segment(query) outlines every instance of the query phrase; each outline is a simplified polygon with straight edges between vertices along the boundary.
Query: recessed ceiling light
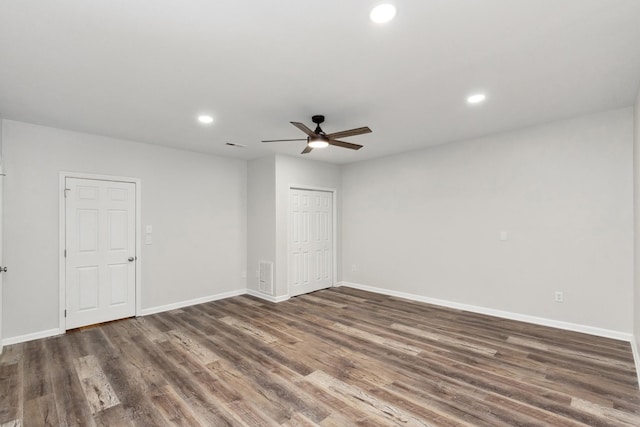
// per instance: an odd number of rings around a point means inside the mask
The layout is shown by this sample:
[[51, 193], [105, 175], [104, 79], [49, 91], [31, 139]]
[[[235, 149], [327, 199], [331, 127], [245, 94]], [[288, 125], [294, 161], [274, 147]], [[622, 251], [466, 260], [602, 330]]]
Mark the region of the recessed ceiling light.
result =
[[370, 18], [373, 22], [378, 23], [384, 23], [388, 22], [394, 18], [396, 14], [396, 10], [395, 6], [391, 4], [385, 3], [386, 4], [381, 4], [373, 8], [370, 13]]
[[213, 121], [213, 117], [212, 117], [208, 115], [200, 115], [199, 117], [198, 115], [198, 120], [200, 123], [207, 124], [211, 124]]
[[479, 93], [471, 95], [467, 98], [467, 103], [472, 104], [476, 104], [481, 103], [486, 100], [486, 95], [483, 93]]

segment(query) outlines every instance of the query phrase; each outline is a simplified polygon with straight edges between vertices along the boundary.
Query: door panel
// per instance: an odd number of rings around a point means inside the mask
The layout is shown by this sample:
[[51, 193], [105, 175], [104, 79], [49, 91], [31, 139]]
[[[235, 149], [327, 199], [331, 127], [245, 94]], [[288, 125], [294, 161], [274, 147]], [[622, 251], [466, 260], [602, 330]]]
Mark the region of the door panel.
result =
[[333, 194], [329, 192], [292, 189], [290, 194], [289, 289], [291, 296], [311, 292], [331, 286], [333, 282], [333, 208], [332, 204]]
[[98, 278], [99, 274], [97, 266], [90, 266], [86, 267], [78, 267], [76, 271], [78, 278], [77, 282], [78, 292], [78, 311], [94, 310], [98, 308]]
[[[0, 268], [5, 268], [3, 257], [3, 191], [3, 185], [4, 177], [2, 165], [2, 151], [0, 148]], [[0, 355], [2, 352], [3, 347], [2, 344], [2, 309], [3, 277], [5, 274], [2, 270], [0, 273]], [[0, 132], [1, 130], [1, 119], [0, 121]], [[1, 143], [0, 146], [1, 149]]]
[[136, 265], [135, 242], [135, 183], [70, 178], [66, 178], [65, 219], [66, 260], [66, 328], [69, 329], [131, 316], [135, 315], [135, 273]]
[[296, 287], [300, 287], [308, 285], [309, 281], [309, 271], [308, 267], [309, 261], [309, 250], [308, 246], [309, 240], [309, 221], [308, 198], [303, 195], [294, 193], [292, 199], [292, 209], [291, 218], [293, 226], [291, 232], [291, 237], [292, 241], [290, 259], [290, 283]]
[[78, 251], [85, 253], [98, 253], [98, 244], [97, 246], [98, 238], [98, 211], [95, 209], [91, 210], [85, 209], [80, 209], [77, 211], [78, 243]]
[[126, 303], [127, 299], [128, 275], [128, 271], [129, 267], [128, 264], [120, 264], [118, 265], [110, 265], [108, 268], [108, 275], [109, 287], [111, 290], [110, 301], [110, 305], [117, 305]]

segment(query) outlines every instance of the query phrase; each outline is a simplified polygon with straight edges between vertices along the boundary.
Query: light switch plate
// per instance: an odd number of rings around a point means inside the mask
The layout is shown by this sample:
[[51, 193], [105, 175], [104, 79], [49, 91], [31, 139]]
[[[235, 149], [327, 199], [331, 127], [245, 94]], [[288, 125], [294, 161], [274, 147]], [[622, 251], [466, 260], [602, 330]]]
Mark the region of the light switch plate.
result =
[[145, 229], [145, 232], [148, 234], [152, 233], [152, 225], [147, 225]]

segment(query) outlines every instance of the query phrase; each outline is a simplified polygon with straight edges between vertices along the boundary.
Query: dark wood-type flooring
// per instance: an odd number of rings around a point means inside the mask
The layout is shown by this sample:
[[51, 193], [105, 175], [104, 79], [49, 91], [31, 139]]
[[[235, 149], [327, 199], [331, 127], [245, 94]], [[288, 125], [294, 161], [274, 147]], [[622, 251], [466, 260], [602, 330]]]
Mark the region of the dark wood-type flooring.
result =
[[529, 425], [572, 426], [640, 426], [640, 400], [631, 349], [628, 343], [423, 304], [347, 288], [333, 288], [274, 304], [245, 295], [154, 315], [114, 322], [49, 338], [6, 347], [0, 358], [0, 425], [21, 426], [164, 425], [207, 426], [352, 426], [506, 426]]

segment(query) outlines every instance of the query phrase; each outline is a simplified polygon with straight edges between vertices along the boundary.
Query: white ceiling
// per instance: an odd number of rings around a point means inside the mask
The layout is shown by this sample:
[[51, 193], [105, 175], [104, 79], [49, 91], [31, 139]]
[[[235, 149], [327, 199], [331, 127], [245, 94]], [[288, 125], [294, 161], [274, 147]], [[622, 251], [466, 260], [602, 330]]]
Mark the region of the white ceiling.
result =
[[[367, 16], [378, 0], [277, 0], [139, 0], [0, 0], [0, 115], [6, 118], [207, 153], [251, 159], [275, 152], [299, 156], [305, 142], [260, 143], [262, 139], [305, 137], [288, 121], [302, 121], [312, 128], [311, 114], [326, 114], [326, 133], [368, 125], [374, 133], [344, 139], [366, 146], [359, 152], [333, 147], [303, 155], [307, 158], [336, 163], [347, 163], [575, 116], [632, 105], [640, 80], [640, 0], [394, 0], [399, 15], [385, 26], [372, 23]], [[466, 95], [483, 90], [489, 95], [486, 104], [470, 108], [465, 104]], [[194, 118], [204, 111], [216, 117], [212, 126], [199, 125]], [[247, 148], [227, 147], [226, 142], [245, 144]]]

